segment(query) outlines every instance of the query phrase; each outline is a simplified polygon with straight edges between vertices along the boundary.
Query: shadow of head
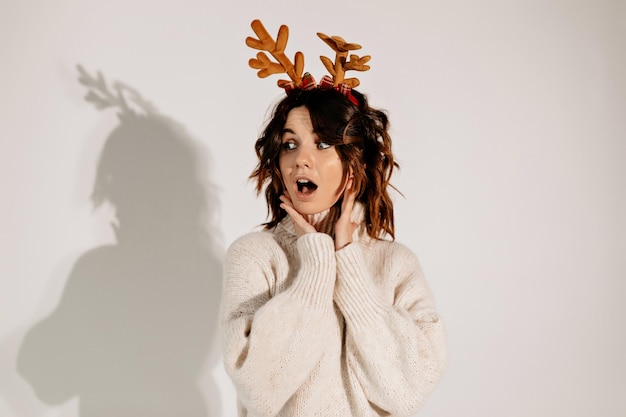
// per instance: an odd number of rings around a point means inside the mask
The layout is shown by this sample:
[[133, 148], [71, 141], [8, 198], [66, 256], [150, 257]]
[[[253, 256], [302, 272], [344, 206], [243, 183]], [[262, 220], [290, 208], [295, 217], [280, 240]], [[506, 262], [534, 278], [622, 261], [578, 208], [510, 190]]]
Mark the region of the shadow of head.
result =
[[208, 417], [208, 402], [219, 401], [215, 385], [199, 387], [198, 380], [211, 356], [221, 289], [221, 256], [215, 244], [218, 231], [212, 222], [216, 205], [211, 185], [206, 176], [206, 154], [179, 124], [157, 113], [144, 103], [142, 114], [129, 108], [122, 93], [131, 91], [140, 104], [140, 96], [133, 89], [117, 86], [118, 96], [104, 94], [104, 79], [99, 75], [103, 85], [100, 109], [115, 106], [120, 108], [119, 123], [107, 138], [99, 160], [92, 198], [96, 206], [108, 201], [115, 209], [117, 243], [94, 248], [81, 255], [74, 265], [57, 308], [27, 333], [19, 352], [18, 371], [31, 385], [40, 399], [49, 404], [57, 404], [78, 395], [81, 416], [106, 415], [110, 417], [132, 415], [137, 417], [177, 415]]
[[161, 236], [168, 240], [175, 238], [190, 238], [190, 234], [206, 232], [213, 214], [209, 211], [215, 207], [208, 200], [211, 187], [202, 176], [203, 168], [198, 145], [192, 142], [181, 127], [160, 115], [140, 115], [129, 113], [120, 115], [120, 123], [107, 138], [98, 164], [92, 199], [96, 207], [106, 201], [116, 209], [118, 239], [122, 240], [128, 236], [141, 240], [150, 239]]

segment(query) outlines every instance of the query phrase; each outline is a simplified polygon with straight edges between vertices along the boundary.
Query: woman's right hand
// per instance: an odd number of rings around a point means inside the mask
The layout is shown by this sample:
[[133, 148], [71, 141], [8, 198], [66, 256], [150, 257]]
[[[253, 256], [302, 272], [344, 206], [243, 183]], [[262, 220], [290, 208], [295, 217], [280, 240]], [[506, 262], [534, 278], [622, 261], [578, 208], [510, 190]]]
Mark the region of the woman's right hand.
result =
[[316, 233], [317, 231], [314, 226], [313, 226], [294, 208], [293, 204], [288, 195], [284, 194], [280, 198], [281, 202], [280, 207], [286, 211], [290, 215], [297, 237], [299, 237], [306, 233]]

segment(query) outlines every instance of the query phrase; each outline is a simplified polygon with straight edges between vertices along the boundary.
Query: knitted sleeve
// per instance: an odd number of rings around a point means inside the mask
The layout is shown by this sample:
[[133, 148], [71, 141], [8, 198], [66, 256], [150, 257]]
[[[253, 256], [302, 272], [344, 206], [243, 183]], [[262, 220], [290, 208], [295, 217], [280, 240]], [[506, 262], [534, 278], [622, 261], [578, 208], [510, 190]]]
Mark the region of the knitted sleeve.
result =
[[[442, 375], [446, 362], [446, 344], [443, 323], [435, 310], [433, 297], [425, 281], [417, 259], [410, 250], [397, 243], [391, 243], [383, 265], [375, 270], [382, 276], [376, 276], [367, 268], [362, 249], [358, 244], [351, 244], [336, 253], [338, 276], [334, 298], [346, 321], [346, 338], [345, 347], [348, 372], [354, 386], [360, 387], [371, 404], [381, 415], [410, 416], [420, 408]], [[392, 295], [384, 296], [380, 288], [386, 280], [395, 283]]]
[[225, 258], [223, 295], [221, 303], [221, 319], [225, 368], [233, 381], [237, 391], [239, 400], [253, 415], [266, 416], [275, 416], [292, 395], [304, 382], [322, 356], [326, 341], [332, 331], [331, 320], [334, 316], [333, 303], [333, 290], [336, 277], [336, 266], [333, 240], [327, 235], [320, 233], [304, 234], [296, 243], [300, 258], [300, 267], [292, 285], [282, 293], [272, 296], [270, 289], [277, 277], [287, 273], [288, 265], [284, 254], [267, 233], [255, 233], [240, 238], [229, 247]]

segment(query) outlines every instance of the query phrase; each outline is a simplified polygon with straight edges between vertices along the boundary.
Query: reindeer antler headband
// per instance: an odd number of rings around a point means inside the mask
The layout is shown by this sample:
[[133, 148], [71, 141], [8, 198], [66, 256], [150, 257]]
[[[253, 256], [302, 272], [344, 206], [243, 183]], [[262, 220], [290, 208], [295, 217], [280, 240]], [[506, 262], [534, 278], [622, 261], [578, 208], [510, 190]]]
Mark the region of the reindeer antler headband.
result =
[[361, 57], [352, 53], [348, 58], [350, 51], [361, 49], [360, 44], [348, 43], [340, 36], [328, 36], [318, 31], [317, 35], [336, 52], [335, 61], [331, 61], [328, 57], [323, 56], [319, 57], [331, 76], [325, 75], [318, 85], [308, 72], [303, 74], [304, 66], [304, 56], [301, 51], [296, 52], [293, 64], [285, 54], [285, 49], [288, 38], [288, 29], [287, 25], [281, 25], [274, 41], [260, 20], [253, 20], [251, 26], [258, 38], [246, 37], [246, 44], [251, 48], [268, 52], [275, 58], [277, 62], [272, 62], [265, 52], [258, 52], [256, 57], [249, 60], [250, 67], [258, 70], [257, 74], [261, 79], [274, 74], [286, 73], [291, 80], [278, 80], [278, 86], [285, 89], [287, 93], [299, 90], [307, 90], [315, 88], [333, 88], [345, 95], [354, 104], [358, 106], [358, 102], [351, 92], [352, 88], [357, 87], [360, 83], [357, 78], [344, 78], [347, 70], [366, 71], [371, 68], [365, 64], [372, 58], [368, 55]]

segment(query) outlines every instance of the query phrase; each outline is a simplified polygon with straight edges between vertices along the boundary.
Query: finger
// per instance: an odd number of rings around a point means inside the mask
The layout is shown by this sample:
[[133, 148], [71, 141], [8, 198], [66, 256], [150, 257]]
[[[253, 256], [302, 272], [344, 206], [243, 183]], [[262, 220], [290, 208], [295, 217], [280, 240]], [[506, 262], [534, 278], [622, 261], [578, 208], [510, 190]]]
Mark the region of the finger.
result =
[[291, 200], [288, 195], [284, 194], [279, 197], [279, 198], [283, 204], [285, 204], [293, 208], [293, 204]]
[[279, 197], [281, 201], [280, 207], [283, 209], [295, 220], [296, 217], [303, 217], [297, 211], [293, 205], [292, 201], [290, 200], [288, 196], [284, 195], [283, 195]]
[[301, 217], [301, 215], [291, 206], [288, 203], [284, 202], [280, 204], [280, 207], [286, 211], [290, 216], [293, 221], [295, 222], [297, 217]]
[[350, 178], [347, 185], [345, 191], [344, 189], [344, 194], [342, 204], [342, 216], [345, 212], [348, 215], [350, 215], [353, 209], [356, 196], [356, 192], [352, 188], [353, 183], [353, 179]]
[[283, 205], [284, 205], [292, 209], [292, 212], [288, 211], [288, 215], [289, 213], [292, 217], [295, 216], [302, 216], [295, 208], [294, 204], [290, 198], [287, 194], [283, 194], [285, 195], [280, 196], [280, 200], [282, 201], [281, 207], [282, 208], [286, 210], [286, 208], [282, 206]]
[[354, 182], [354, 178], [352, 177], [350, 177], [347, 182], [346, 186], [344, 190], [344, 197], [347, 196], [349, 196], [351, 194], [355, 194], [355, 190], [353, 188]]
[[297, 234], [308, 233], [313, 233], [317, 231], [292, 205], [290, 200], [286, 199], [284, 201], [281, 197], [282, 204], [281, 202], [280, 207], [286, 211], [289, 215], [294, 226], [299, 233]]

